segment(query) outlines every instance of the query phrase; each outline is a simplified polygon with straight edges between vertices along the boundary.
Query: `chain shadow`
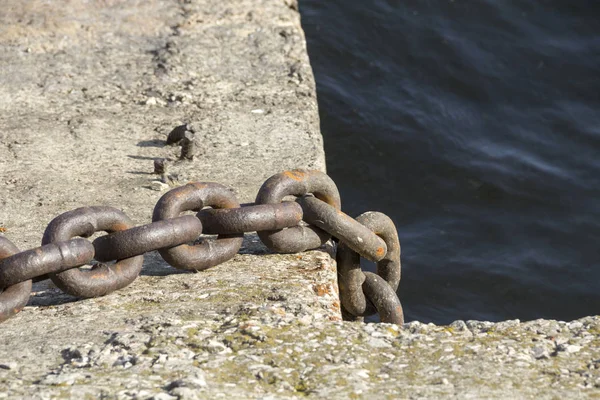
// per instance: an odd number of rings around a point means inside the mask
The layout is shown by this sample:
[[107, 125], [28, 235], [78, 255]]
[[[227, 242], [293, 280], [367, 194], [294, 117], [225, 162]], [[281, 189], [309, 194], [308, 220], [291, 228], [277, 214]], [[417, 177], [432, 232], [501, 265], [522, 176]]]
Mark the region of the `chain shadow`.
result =
[[157, 157], [140, 156], [134, 155], [127, 155], [127, 157], [138, 160], [152, 160], [152, 161], [156, 159]]
[[143, 140], [137, 143], [136, 146], [141, 147], [154, 147], [161, 148], [166, 146], [166, 140], [155, 139], [153, 140]]
[[[65, 293], [56, 287], [50, 279], [33, 283], [32, 294], [27, 305], [29, 307], [41, 307], [56, 306], [80, 301], [85, 299]], [[144, 263], [139, 276], [159, 277], [172, 275], [196, 273], [203, 273], [199, 271], [182, 270], [174, 268], [164, 261], [156, 250], [144, 255]], [[255, 232], [251, 233], [246, 233], [241, 247], [237, 254], [244, 255], [262, 255], [277, 254], [270, 250], [264, 245]], [[333, 244], [329, 243], [316, 251], [322, 251], [332, 255], [335, 250]], [[205, 240], [215, 240], [213, 237]], [[134, 280], [131, 285], [136, 285]]]

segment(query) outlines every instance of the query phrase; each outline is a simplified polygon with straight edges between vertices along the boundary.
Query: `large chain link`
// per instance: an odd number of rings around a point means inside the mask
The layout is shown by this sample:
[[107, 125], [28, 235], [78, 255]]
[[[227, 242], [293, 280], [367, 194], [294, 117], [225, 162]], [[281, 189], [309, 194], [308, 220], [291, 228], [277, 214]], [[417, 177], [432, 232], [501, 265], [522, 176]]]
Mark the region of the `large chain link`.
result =
[[[259, 190], [255, 204], [240, 205], [232, 191], [219, 183], [192, 183], [173, 189], [161, 197], [153, 212], [152, 223], [136, 227], [124, 213], [111, 207], [83, 207], [64, 213], [52, 220], [44, 233], [41, 247], [21, 252], [4, 236], [0, 235], [0, 323], [17, 313], [27, 304], [33, 282], [49, 278], [64, 292], [83, 298], [102, 296], [127, 286], [135, 280], [141, 271], [144, 253], [157, 250], [165, 261], [175, 268], [187, 270], [203, 270], [220, 264], [234, 257], [241, 247], [244, 233], [257, 232], [263, 243], [274, 252], [293, 253], [322, 247], [333, 235], [338, 241], [337, 255], [339, 291], [343, 315], [352, 320], [378, 313], [382, 322], [403, 324], [403, 310], [396, 293], [400, 280], [400, 245], [396, 229], [390, 218], [379, 212], [367, 212], [354, 219], [342, 212], [338, 189], [330, 177], [319, 171], [295, 170], [280, 173], [269, 178]], [[377, 263], [377, 273], [363, 272], [360, 265], [360, 256]], [[94, 260], [99, 261], [116, 261], [113, 265], [98, 264], [91, 269], [79, 269]], [[216, 239], [197, 242], [202, 233], [217, 235]], [[85, 239], [100, 231], [108, 232], [91, 242]], [[191, 210], [197, 215], [180, 215]], [[292, 195], [296, 201], [286, 201]]]

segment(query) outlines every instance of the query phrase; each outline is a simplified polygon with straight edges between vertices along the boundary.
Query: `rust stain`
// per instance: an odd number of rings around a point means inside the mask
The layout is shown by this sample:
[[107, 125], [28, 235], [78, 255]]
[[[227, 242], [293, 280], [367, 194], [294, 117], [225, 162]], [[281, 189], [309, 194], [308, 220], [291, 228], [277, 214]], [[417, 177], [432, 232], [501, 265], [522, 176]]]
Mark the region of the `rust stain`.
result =
[[331, 289], [330, 285], [326, 284], [318, 284], [313, 287], [314, 292], [320, 297], [324, 296], [327, 294], [331, 294]]
[[128, 224], [119, 222], [115, 222], [111, 227], [112, 231], [122, 231], [128, 229], [132, 227]]
[[285, 310], [284, 310], [280, 308], [275, 308], [274, 310], [273, 308], [273, 313], [277, 314], [281, 316], [285, 316], [286, 314]]
[[356, 221], [352, 217], [342, 211], [338, 209], [336, 209], [336, 213], [337, 213], [339, 217], [351, 222]]
[[285, 171], [283, 174], [287, 177], [292, 179], [296, 181], [303, 181], [305, 178], [306, 180], [306, 175], [304, 172], [300, 171]]
[[198, 189], [203, 189], [207, 187], [208, 185], [206, 183], [198, 182], [193, 182], [188, 184], [191, 185]]
[[378, 247], [376, 250], [376, 254], [379, 256], [384, 256], [385, 254], [385, 249], [382, 247]]
[[337, 202], [335, 198], [335, 197], [327, 195], [323, 195], [319, 193], [320, 194], [315, 194], [315, 198], [316, 197], [321, 200], [332, 206], [337, 208]]
[[341, 310], [340, 306], [340, 302], [338, 301], [334, 301], [331, 306], [331, 309], [334, 311], [339, 311]]
[[3, 227], [0, 227], [0, 233], [3, 233], [7, 231], [7, 228]]
[[224, 201], [222, 209], [233, 209], [240, 208], [238, 204], [235, 201], [231, 200], [228, 200]]
[[[165, 197], [165, 200], [169, 201], [171, 197], [174, 198], [178, 199], [182, 197], [186, 194], [187, 190], [174, 190], [172, 191], [167, 193], [169, 197]], [[191, 182], [190, 184], [187, 185], [191, 185]], [[185, 185], [184, 188], [186, 187]]]

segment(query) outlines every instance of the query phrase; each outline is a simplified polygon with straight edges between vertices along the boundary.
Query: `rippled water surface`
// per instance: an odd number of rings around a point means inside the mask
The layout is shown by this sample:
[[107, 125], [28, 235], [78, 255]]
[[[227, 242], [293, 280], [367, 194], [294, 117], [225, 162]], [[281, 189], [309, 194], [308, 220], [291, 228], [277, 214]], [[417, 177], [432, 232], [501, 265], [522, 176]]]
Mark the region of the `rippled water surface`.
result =
[[344, 210], [354, 216], [366, 210], [381, 210], [393, 218], [398, 228], [402, 247], [403, 276], [399, 291], [407, 319], [445, 323], [458, 319], [483, 319], [487, 320], [551, 318], [567, 320], [600, 312], [600, 1], [397, 0], [299, 0], [317, 85], [322, 127], [330, 172], [340, 188]]

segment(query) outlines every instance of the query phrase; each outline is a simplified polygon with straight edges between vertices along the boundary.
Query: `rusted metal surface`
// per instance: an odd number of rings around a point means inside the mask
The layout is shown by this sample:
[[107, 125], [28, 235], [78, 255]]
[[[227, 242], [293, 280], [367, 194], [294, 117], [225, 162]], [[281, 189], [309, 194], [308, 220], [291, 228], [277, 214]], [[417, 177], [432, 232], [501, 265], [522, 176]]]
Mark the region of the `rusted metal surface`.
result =
[[379, 314], [381, 322], [390, 323], [401, 325], [404, 323], [404, 318], [403, 309], [396, 293], [388, 283], [376, 274], [369, 272], [364, 272], [366, 279], [362, 286], [362, 289], [369, 300], [371, 304], [373, 304]]
[[154, 174], [161, 175], [166, 173], [168, 164], [166, 159], [164, 158], [157, 158], [153, 160], [154, 170]]
[[265, 246], [271, 250], [278, 253], [296, 253], [318, 248], [325, 244], [331, 238], [330, 234], [316, 227], [304, 226], [298, 226], [282, 230], [258, 232], [258, 235]]
[[[0, 289], [0, 323], [20, 312], [27, 303], [30, 296], [32, 285], [32, 280], [28, 280], [8, 287], [4, 290]], [[15, 245], [2, 235], [0, 235], [0, 260], [6, 259], [6, 258], [19, 253], [19, 249]], [[0, 279], [0, 287], [4, 286], [1, 277]]]
[[378, 212], [365, 212], [356, 218], [356, 221], [368, 228], [378, 236], [383, 239], [386, 244], [387, 251], [384, 257], [377, 262], [377, 274], [383, 278], [395, 292], [398, 288], [401, 277], [401, 248], [396, 227], [392, 220], [385, 214]]
[[202, 225], [199, 219], [191, 214], [179, 217], [155, 222], [145, 225], [109, 234], [98, 238], [93, 241], [93, 245], [96, 251], [95, 259], [99, 261], [108, 261], [133, 257], [138, 255], [142, 255], [147, 252], [179, 245], [196, 240], [202, 232]]
[[[93, 297], [102, 296], [127, 286], [136, 279], [141, 270], [144, 256], [139, 256], [120, 260], [112, 266], [100, 264], [90, 270], [74, 269], [50, 275], [51, 279], [61, 290], [78, 297]], [[132, 228], [134, 223], [121, 211], [111, 207], [97, 206], [79, 208], [60, 215], [50, 222], [44, 233], [42, 244], [46, 244], [68, 240], [76, 236], [88, 237], [98, 231], [105, 231], [109, 233], [121, 231]]]
[[[187, 270], [203, 270], [231, 259], [240, 250], [245, 232], [257, 231], [265, 244], [272, 249], [281, 252], [297, 252], [321, 246], [333, 235], [340, 240], [337, 256], [341, 308], [345, 319], [355, 320], [379, 312], [383, 322], [402, 323], [404, 314], [396, 293], [400, 278], [400, 246], [395, 226], [386, 215], [374, 212], [364, 213], [355, 220], [341, 211], [338, 191], [332, 180], [320, 171], [295, 170], [275, 175], [265, 182], [257, 197], [257, 204], [240, 205], [231, 189], [216, 183], [191, 183], [168, 192], [156, 203], [151, 224], [136, 227], [124, 213], [112, 207], [83, 207], [63, 214], [52, 220], [45, 230], [41, 247], [22, 252], [0, 235], [0, 322], [18, 312], [27, 303], [32, 281], [49, 277], [64, 292], [81, 297], [101, 296], [126, 286], [136, 279], [142, 268], [143, 254], [157, 249], [166, 262], [177, 268]], [[361, 271], [360, 255], [377, 263], [377, 275]], [[96, 264], [91, 270], [77, 268], [91, 262], [94, 258], [98, 261], [118, 261], [113, 265]], [[96, 238], [92, 244], [86, 238], [100, 230], [109, 234]], [[204, 239], [194, 245], [202, 233], [218, 235], [216, 239]], [[282, 201], [288, 196], [296, 196], [296, 201]], [[191, 211], [197, 215], [179, 215]]]
[[196, 142], [194, 136], [191, 132], [186, 132], [182, 140], [180, 141], [181, 147], [180, 159], [185, 160], [192, 160], [196, 154], [197, 147]]
[[229, 234], [280, 229], [295, 226], [302, 220], [303, 213], [300, 205], [294, 202], [283, 202], [278, 204], [248, 205], [244, 205], [240, 208], [222, 209], [206, 209], [199, 212], [198, 217], [202, 221], [203, 227], [203, 232], [207, 234]]
[[[235, 196], [227, 187], [216, 183], [206, 183], [196, 182], [171, 190], [161, 197], [154, 210], [153, 217], [154, 222], [176, 217], [186, 211], [194, 211], [199, 212], [203, 207], [224, 208], [239, 208], [240, 205]], [[215, 241], [205, 240], [198, 244], [192, 246], [185, 244], [168, 249], [158, 250], [164, 260], [175, 268], [187, 270], [203, 270], [224, 262], [232, 258], [240, 249], [243, 239], [243, 234], [231, 234], [229, 235], [219, 235]]]
[[89, 241], [79, 238], [66, 241], [51, 243], [40, 247], [15, 254], [0, 261], [0, 288], [4, 288], [43, 275], [60, 272], [84, 265], [90, 262], [94, 257], [94, 247]]
[[[274, 204], [279, 203], [287, 196], [301, 196], [311, 193], [317, 198], [336, 208], [341, 210], [341, 202], [339, 192], [334, 182], [325, 174], [319, 171], [309, 170], [294, 170], [280, 173], [273, 176], [266, 181], [259, 190], [256, 200], [256, 204]], [[281, 230], [262, 231], [258, 234], [263, 243], [273, 251], [281, 253], [288, 253], [299, 252], [321, 247], [331, 236], [315, 226], [296, 226]]]
[[386, 243], [371, 230], [341, 211], [336, 209], [328, 204], [312, 196], [303, 196], [295, 200], [301, 205], [304, 214], [303, 219], [307, 222], [316, 226], [324, 230], [346, 244], [350, 248], [369, 260], [376, 262], [380, 260], [386, 255], [387, 251]]
[[336, 259], [338, 274], [338, 280], [339, 292], [342, 309], [351, 315], [358, 317], [374, 314], [376, 311], [372, 305], [368, 303], [362, 289], [362, 286], [365, 280], [365, 276], [361, 268], [360, 261], [360, 255], [351, 249], [345, 243], [339, 243], [337, 248]]
[[[338, 246], [336, 257], [338, 268], [338, 281], [342, 306], [347, 312], [355, 316], [367, 316], [378, 312], [367, 300], [364, 290], [365, 274], [361, 269], [360, 262], [360, 255], [353, 250], [345, 243], [341, 242]], [[383, 258], [377, 262], [377, 272], [391, 289], [395, 293], [398, 287], [401, 275], [400, 250], [400, 245], [396, 229], [391, 219], [385, 215], [377, 212], [366, 212], [355, 219], [379, 236], [386, 242], [387, 252]]]
[[185, 134], [188, 130], [188, 124], [184, 124], [176, 127], [169, 133], [166, 142], [167, 145], [174, 145], [180, 143], [180, 141], [184, 138]]

